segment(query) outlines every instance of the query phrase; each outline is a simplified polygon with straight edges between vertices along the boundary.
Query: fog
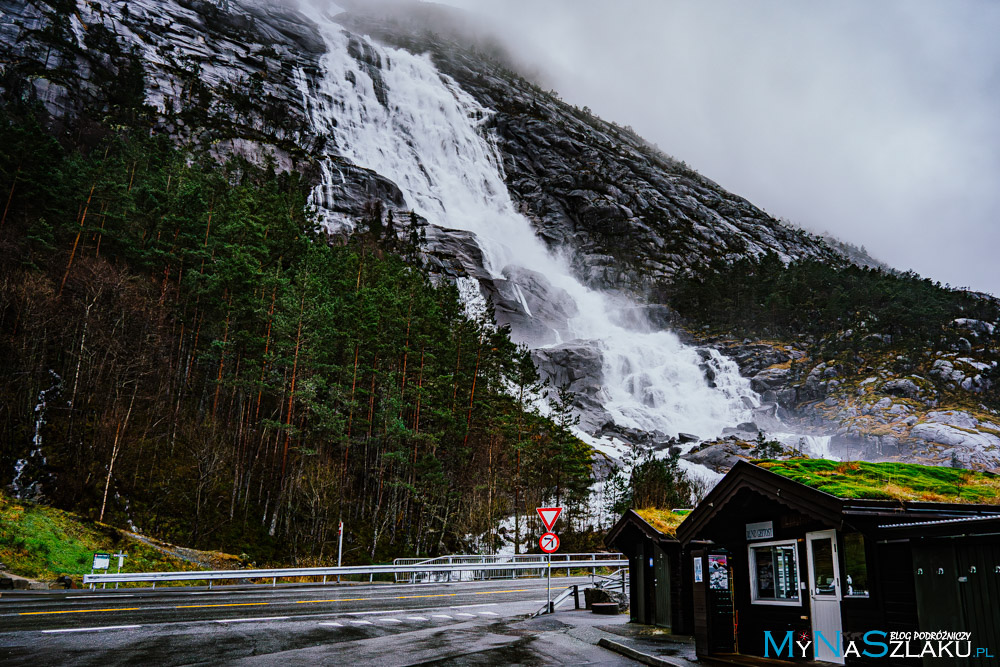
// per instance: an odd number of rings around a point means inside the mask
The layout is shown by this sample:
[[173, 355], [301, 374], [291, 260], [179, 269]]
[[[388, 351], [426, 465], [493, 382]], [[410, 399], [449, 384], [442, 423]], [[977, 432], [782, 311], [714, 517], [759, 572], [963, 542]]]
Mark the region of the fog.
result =
[[481, 16], [518, 60], [567, 101], [634, 129], [668, 153], [776, 216], [865, 247], [876, 257], [899, 269], [911, 269], [944, 283], [1000, 294], [1000, 272], [994, 269], [1000, 229], [1000, 3], [984, 1], [840, 0], [836, 2], [619, 0], [441, 0]]

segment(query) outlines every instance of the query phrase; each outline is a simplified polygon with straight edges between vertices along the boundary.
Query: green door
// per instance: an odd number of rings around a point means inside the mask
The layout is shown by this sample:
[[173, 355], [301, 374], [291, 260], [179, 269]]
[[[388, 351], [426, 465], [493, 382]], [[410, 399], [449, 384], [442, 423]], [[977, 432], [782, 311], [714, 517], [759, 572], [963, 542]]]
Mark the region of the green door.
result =
[[[913, 549], [914, 578], [920, 631], [966, 631], [968, 627], [960, 594], [959, 570], [954, 547], [948, 543], [941, 545], [920, 545]], [[932, 659], [924, 657], [923, 664], [944, 667], [954, 667], [968, 664], [966, 659], [945, 657]]]
[[670, 585], [671, 587], [670, 570], [670, 560], [666, 552], [657, 545], [654, 549], [655, 557], [654, 569], [655, 603], [655, 625], [670, 629], [672, 621]]
[[1000, 544], [981, 543], [956, 546], [958, 570], [958, 588], [961, 594], [967, 625], [964, 629], [972, 632], [972, 660], [967, 664], [985, 664], [992, 661], [984, 656], [975, 659], [977, 647], [987, 649], [994, 660], [1000, 653], [1000, 569]]

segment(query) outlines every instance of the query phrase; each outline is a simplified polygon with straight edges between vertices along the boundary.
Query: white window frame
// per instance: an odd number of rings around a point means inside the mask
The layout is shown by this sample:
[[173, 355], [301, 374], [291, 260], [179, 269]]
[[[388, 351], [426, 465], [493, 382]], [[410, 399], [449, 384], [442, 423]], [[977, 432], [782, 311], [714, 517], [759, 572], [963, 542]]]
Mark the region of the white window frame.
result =
[[[802, 606], [802, 598], [799, 556], [797, 539], [747, 543], [751, 594], [751, 603], [757, 605], [786, 606]], [[794, 548], [795, 568], [795, 585], [796, 599], [792, 600], [765, 599], [759, 598], [757, 589], [756, 560], [754, 548], [771, 547], [790, 546]]]

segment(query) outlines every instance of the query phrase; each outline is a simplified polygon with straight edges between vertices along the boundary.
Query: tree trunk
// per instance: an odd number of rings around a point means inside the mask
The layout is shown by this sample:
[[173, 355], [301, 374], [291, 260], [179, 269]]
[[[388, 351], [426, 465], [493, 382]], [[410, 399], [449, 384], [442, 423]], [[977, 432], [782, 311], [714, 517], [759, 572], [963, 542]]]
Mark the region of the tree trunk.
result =
[[286, 432], [282, 456], [281, 475], [282, 480], [284, 480], [286, 468], [287, 457], [291, 436], [291, 427], [293, 415], [293, 404], [297, 374], [297, 365], [300, 348], [304, 308], [304, 304], [306, 293], [306, 286], [303, 285], [298, 322], [295, 348], [293, 360], [293, 365], [286, 419]]

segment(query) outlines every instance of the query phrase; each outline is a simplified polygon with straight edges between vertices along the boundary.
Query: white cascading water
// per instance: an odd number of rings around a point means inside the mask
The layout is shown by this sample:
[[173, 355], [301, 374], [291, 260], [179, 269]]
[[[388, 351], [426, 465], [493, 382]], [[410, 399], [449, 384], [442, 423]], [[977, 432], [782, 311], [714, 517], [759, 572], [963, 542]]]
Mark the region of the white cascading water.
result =
[[812, 458], [818, 458], [839, 461], [839, 457], [833, 453], [831, 446], [833, 436], [825, 435], [821, 436], [786, 433], [775, 433], [770, 436], [787, 447], [807, 455]]
[[62, 379], [55, 371], [49, 370], [55, 383], [47, 389], [39, 391], [37, 403], [34, 410], [35, 414], [34, 431], [31, 450], [27, 459], [19, 459], [15, 464], [15, 474], [11, 483], [11, 487], [14, 497], [18, 499], [33, 499], [41, 493], [41, 485], [37, 479], [27, 483], [23, 476], [30, 461], [35, 460], [35, 467], [39, 470], [43, 470], [47, 464], [47, 460], [42, 450], [42, 429], [46, 422], [46, 414], [48, 406], [49, 394], [54, 391], [59, 391], [62, 386]]
[[[638, 332], [618, 325], [612, 298], [584, 286], [571, 272], [566, 262], [546, 249], [524, 216], [518, 213], [506, 187], [497, 148], [482, 126], [491, 113], [435, 67], [429, 57], [379, 45], [366, 38], [358, 38], [379, 58], [384, 104], [378, 100], [375, 83], [364, 66], [348, 53], [351, 37], [328, 15], [329, 3], [319, 6], [303, 0], [302, 11], [316, 23], [330, 50], [321, 62], [325, 75], [313, 84], [300, 72], [297, 79], [316, 130], [333, 135], [339, 155], [393, 181], [403, 192], [407, 205], [436, 225], [474, 232], [485, 255], [485, 269], [497, 278], [508, 277], [507, 266], [526, 267], [545, 275], [554, 286], [566, 291], [576, 304], [578, 314], [568, 322], [573, 337], [596, 342], [603, 354], [602, 402], [619, 426], [674, 435], [684, 431], [705, 438], [720, 436], [723, 428], [748, 419], [759, 399], [733, 362], [711, 350], [709, 362], [715, 372], [714, 388], [705, 378], [697, 349], [685, 345], [672, 332]], [[323, 182], [314, 193], [314, 202], [322, 209], [333, 179], [340, 178], [328, 164], [323, 167]]]

